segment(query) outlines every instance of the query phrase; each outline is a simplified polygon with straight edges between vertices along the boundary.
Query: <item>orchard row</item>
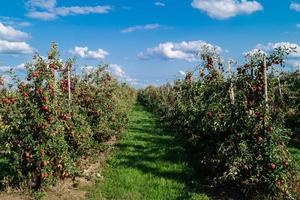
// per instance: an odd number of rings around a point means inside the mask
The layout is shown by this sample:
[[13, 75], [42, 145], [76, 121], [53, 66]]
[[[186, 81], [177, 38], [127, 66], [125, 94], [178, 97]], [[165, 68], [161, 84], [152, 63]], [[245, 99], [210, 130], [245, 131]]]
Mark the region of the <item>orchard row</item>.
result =
[[[213, 181], [213, 184], [221, 186], [228, 185], [238, 188], [245, 197], [255, 197], [259, 199], [267, 198], [294, 199], [295, 195], [293, 186], [296, 175], [296, 166], [288, 150], [288, 146], [291, 133], [286, 124], [294, 128], [296, 135], [296, 127], [300, 125], [299, 116], [299, 101], [300, 95], [299, 86], [300, 72], [288, 74], [280, 70], [284, 65], [284, 58], [294, 50], [281, 47], [269, 55], [259, 51], [246, 57], [246, 63], [238, 67], [235, 73], [230, 71], [231, 62], [226, 73], [224, 69], [224, 65], [219, 55], [210, 49], [204, 49], [200, 57], [202, 61], [194, 72], [187, 73], [185, 79], [176, 81], [172, 84], [167, 84], [160, 87], [154, 87], [150, 86], [140, 91], [138, 97], [140, 102], [158, 114], [166, 125], [175, 131], [189, 152], [190, 158], [195, 168], [201, 172], [209, 175]], [[289, 118], [289, 124], [285, 120]]]
[[105, 67], [99, 67], [87, 72], [80, 76], [71, 74], [73, 64], [71, 59], [64, 63], [60, 60], [56, 44], [53, 44], [47, 59], [35, 54], [33, 63], [27, 65], [27, 80], [22, 81], [12, 76], [13, 84], [7, 84], [4, 79], [0, 77], [0, 148], [2, 153], [1, 158], [6, 159], [9, 166], [7, 175], [2, 182], [4, 186], [27, 188], [34, 190], [38, 189], [48, 184], [54, 184], [60, 178], [73, 177], [79, 174], [77, 163], [81, 157], [89, 155], [90, 151], [113, 137], [118, 137], [128, 123], [127, 114], [135, 100], [135, 91], [124, 84], [119, 84], [116, 79], [112, 77]]

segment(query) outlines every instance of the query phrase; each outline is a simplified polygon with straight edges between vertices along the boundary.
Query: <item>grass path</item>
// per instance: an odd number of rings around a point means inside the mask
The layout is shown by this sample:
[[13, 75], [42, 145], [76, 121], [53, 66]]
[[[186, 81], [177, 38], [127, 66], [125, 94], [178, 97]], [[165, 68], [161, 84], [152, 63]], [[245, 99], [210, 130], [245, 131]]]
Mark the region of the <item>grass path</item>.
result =
[[165, 132], [159, 127], [155, 117], [140, 106], [136, 106], [130, 117], [130, 125], [123, 137], [118, 144], [114, 155], [108, 160], [107, 165], [102, 172], [103, 180], [98, 182], [89, 192], [89, 199], [139, 200], [156, 200], [197, 199], [202, 200], [209, 199], [206, 195], [196, 191], [194, 188], [200, 188], [197, 184], [192, 169], [188, 167], [186, 163], [183, 150], [172, 135]]

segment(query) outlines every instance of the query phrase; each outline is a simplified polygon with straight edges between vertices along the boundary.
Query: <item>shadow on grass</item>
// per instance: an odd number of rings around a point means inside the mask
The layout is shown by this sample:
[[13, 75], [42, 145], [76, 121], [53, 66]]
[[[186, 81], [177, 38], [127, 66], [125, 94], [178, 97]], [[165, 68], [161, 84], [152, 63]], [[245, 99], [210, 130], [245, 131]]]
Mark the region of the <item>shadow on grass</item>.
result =
[[290, 142], [290, 146], [296, 148], [300, 149], [300, 136], [296, 137], [294, 137]]
[[3, 182], [2, 182], [6, 176], [12, 175], [8, 161], [8, 160], [5, 156], [1, 155], [0, 156], [0, 190], [2, 191], [4, 188]]
[[[176, 139], [174, 135], [171, 133], [162, 129], [159, 125], [158, 121], [154, 120], [152, 115], [148, 113], [144, 116], [138, 116], [139, 120], [134, 119], [131, 124], [128, 130], [129, 132], [133, 133], [130, 137], [128, 141], [125, 141], [118, 144], [119, 152], [127, 152], [120, 155], [120, 161], [117, 165], [129, 168], [133, 168], [143, 172], [143, 173], [166, 179], [170, 179], [184, 184], [186, 192], [178, 199], [190, 199], [192, 194], [199, 194], [204, 193], [216, 199], [237, 199], [235, 194], [227, 194], [225, 189], [213, 189], [210, 185], [211, 182], [207, 179], [207, 176], [201, 176], [206, 174], [206, 172], [202, 172], [201, 174], [196, 174], [192, 167], [188, 166], [188, 155], [185, 150], [181, 145], [180, 141]], [[138, 107], [137, 110], [145, 110], [141, 107]]]

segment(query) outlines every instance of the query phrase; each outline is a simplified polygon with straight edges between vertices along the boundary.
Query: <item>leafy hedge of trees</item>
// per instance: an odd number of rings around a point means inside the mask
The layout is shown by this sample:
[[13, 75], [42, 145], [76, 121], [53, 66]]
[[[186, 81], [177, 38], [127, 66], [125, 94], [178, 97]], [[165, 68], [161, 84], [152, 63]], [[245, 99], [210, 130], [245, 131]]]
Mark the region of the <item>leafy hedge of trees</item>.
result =
[[74, 177], [80, 173], [76, 163], [83, 156], [89, 155], [92, 149], [96, 149], [102, 143], [113, 137], [119, 137], [129, 121], [127, 115], [135, 101], [136, 91], [125, 84], [121, 84], [107, 72], [105, 65], [80, 75], [71, 74], [73, 65], [72, 59], [65, 62], [60, 61], [57, 45], [53, 44], [46, 60], [36, 53], [31, 64], [27, 64], [27, 80], [21, 80], [12, 75], [11, 78], [15, 83], [6, 83], [4, 77], [0, 78], [0, 139], [1, 159], [7, 160], [9, 164], [7, 176], [2, 181], [4, 186], [27, 188], [31, 190], [37, 190], [48, 184], [54, 184], [59, 178]]
[[[168, 84], [158, 87], [150, 86], [139, 91], [138, 98], [141, 103], [157, 113], [169, 128], [175, 131], [189, 151], [189, 155], [195, 164], [196, 169], [203, 171], [211, 176], [215, 185], [230, 185], [239, 188], [245, 197], [288, 199], [294, 199], [295, 195], [293, 186], [296, 170], [296, 165], [288, 150], [291, 133], [285, 123], [289, 123], [290, 127], [294, 127], [293, 123], [299, 123], [295, 118], [299, 117], [299, 74], [282, 74], [281, 69], [284, 65], [284, 59], [294, 49], [281, 48], [276, 49], [269, 56], [260, 51], [247, 55], [245, 64], [237, 67], [236, 74], [229, 70], [225, 73], [223, 61], [214, 50], [204, 49], [200, 57], [202, 61], [194, 72], [187, 73], [185, 79], [176, 81], [172, 84]], [[295, 114], [290, 115], [287, 110]]]

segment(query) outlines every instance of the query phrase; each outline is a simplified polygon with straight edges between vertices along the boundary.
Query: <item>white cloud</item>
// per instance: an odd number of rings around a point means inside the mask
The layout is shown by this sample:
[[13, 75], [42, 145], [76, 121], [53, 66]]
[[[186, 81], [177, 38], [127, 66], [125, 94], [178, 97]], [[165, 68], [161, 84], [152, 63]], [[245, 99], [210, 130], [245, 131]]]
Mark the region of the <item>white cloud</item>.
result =
[[151, 30], [158, 29], [162, 27], [160, 24], [149, 24], [145, 25], [142, 25], [129, 27], [121, 31], [123, 33], [129, 33], [134, 32], [140, 30]]
[[244, 52], [243, 55], [249, 58], [253, 58], [255, 56], [259, 56], [259, 57], [268, 55], [267, 54], [266, 52], [260, 49], [256, 48], [252, 50], [247, 52]]
[[[14, 82], [14, 81], [11, 75], [5, 74], [6, 75], [1, 75], [1, 77], [4, 81], [5, 84], [13, 84]], [[1, 71], [1, 65], [0, 67], [0, 73]], [[5, 72], [4, 70], [3, 72]]]
[[31, 26], [31, 23], [26, 21], [24, 21], [21, 19], [13, 17], [1, 16], [0, 15], [0, 20], [4, 25], [13, 26], [22, 27], [26, 27]]
[[15, 67], [16, 70], [26, 70], [25, 64], [23, 63], [20, 64]]
[[298, 12], [300, 11], [300, 4], [298, 3], [294, 3], [294, 2], [290, 4], [290, 9]]
[[6, 26], [2, 23], [0, 21], [0, 38], [1, 40], [14, 41], [23, 41], [29, 37], [27, 33], [17, 30], [10, 26]]
[[69, 52], [82, 58], [88, 59], [101, 60], [105, 58], [109, 53], [102, 49], [99, 49], [95, 51], [90, 51], [89, 52], [88, 47], [80, 47], [76, 46], [74, 49], [69, 51]]
[[185, 76], [186, 74], [184, 71], [180, 70], [178, 72], [181, 76]]
[[219, 53], [222, 51], [221, 47], [212, 45], [203, 41], [199, 40], [200, 41], [192, 41], [186, 42], [184, 41], [180, 43], [175, 43], [171, 42], [161, 43], [157, 46], [152, 48], [148, 48], [145, 53], [140, 53], [138, 56], [142, 59], [158, 58], [170, 60], [183, 60], [191, 62], [191, 61], [195, 61], [199, 60], [198, 55], [201, 52], [205, 49]]
[[259, 11], [263, 9], [263, 7], [260, 3], [256, 1], [238, 0], [193, 0], [192, 4], [192, 8], [193, 7], [207, 13], [210, 17], [218, 19], [225, 19], [239, 15], [244, 14], [251, 14], [257, 11]]
[[11, 70], [12, 67], [8, 66], [0, 66], [0, 72], [6, 72], [10, 70]]
[[33, 48], [28, 44], [25, 42], [12, 42], [4, 40], [0, 40], [0, 54], [29, 54], [33, 52]]
[[108, 70], [115, 76], [119, 78], [124, 78], [125, 76], [125, 72], [120, 65], [114, 64], [110, 64]]
[[34, 11], [32, 11], [28, 13], [27, 16], [29, 17], [38, 19], [46, 21], [51, 20], [53, 20], [57, 18], [58, 17], [54, 14], [49, 12], [44, 11], [46, 12], [42, 11], [44, 12]]
[[161, 2], [155, 2], [155, 4], [154, 2], [155, 6], [163, 7], [166, 6], [165, 3]]
[[285, 62], [290, 65], [295, 69], [298, 70], [300, 69], [300, 60], [298, 59], [290, 59]]
[[46, 9], [50, 9], [55, 7], [57, 2], [55, 1], [57, 0], [28, 0], [27, 5], [32, 8], [39, 8]]
[[27, 68], [25, 68], [25, 64], [23, 63], [21, 64], [20, 64], [14, 67], [12, 66], [0, 66], [0, 72], [6, 72], [11, 70], [11, 69], [19, 71], [23, 71]]
[[28, 44], [24, 41], [30, 36], [26, 33], [18, 30], [10, 26], [4, 25], [4, 24], [0, 22], [0, 54], [28, 54], [33, 52], [33, 48]]
[[131, 78], [123, 69], [120, 65], [116, 64], [110, 64], [108, 68], [108, 69], [111, 73], [114, 76], [121, 81], [124, 81], [130, 84], [134, 85], [138, 84], [138, 80], [136, 79]]
[[18, 26], [24, 27], [28, 27], [32, 25], [30, 22], [22, 21], [24, 22], [13, 22], [10, 24], [14, 24]]
[[[116, 64], [109, 64], [107, 70], [108, 72], [119, 80], [121, 81], [125, 81], [129, 83], [135, 82], [134, 81], [134, 79], [130, 78], [129, 75], [127, 75], [121, 66]], [[96, 69], [98, 69], [99, 68], [91, 65], [90, 65], [83, 68], [82, 69], [87, 73], [94, 73]]]
[[[136, 79], [131, 78], [123, 69], [122, 66], [121, 66], [117, 64], [109, 64], [107, 70], [110, 73], [120, 81], [126, 82], [130, 84], [134, 85], [138, 84], [138, 80]], [[85, 66], [87, 67], [83, 68], [87, 73], [93, 73], [95, 71], [96, 67], [92, 66]]]
[[89, 65], [81, 68], [85, 73], [93, 73], [96, 68], [93, 66]]
[[277, 48], [283, 48], [289, 51], [290, 53], [288, 56], [286, 63], [292, 66], [293, 67], [299, 67], [300, 63], [300, 47], [299, 45], [295, 43], [285, 42], [279, 42], [275, 43], [269, 43], [265, 45], [261, 44], [257, 44], [254, 50], [247, 52], [244, 54], [249, 53], [250, 57], [252, 52], [252, 55], [259, 52], [265, 54], [272, 52], [272, 50], [273, 50]]
[[102, 6], [99, 5], [95, 6], [79, 6], [61, 7], [57, 7], [57, 3], [56, 0], [28, 0], [27, 4], [29, 8], [29, 12], [27, 14], [28, 17], [34, 18], [47, 21], [48, 20], [53, 20], [61, 16], [79, 15], [94, 14], [103, 14], [108, 13], [111, 9], [112, 11], [112, 7], [108, 5]]
[[290, 53], [289, 57], [299, 57], [300, 59], [300, 46], [298, 44], [287, 42], [279, 42], [275, 43], [268, 43], [267, 45], [259, 44], [256, 45], [256, 48], [259, 49], [269, 52], [279, 47], [284, 48], [288, 50], [293, 49], [294, 51]]
[[110, 6], [97, 6], [93, 7], [87, 6], [81, 7], [77, 6], [73, 6], [71, 7], [60, 7], [55, 9], [55, 11], [56, 15], [61, 16], [77, 15], [79, 14], [83, 15], [84, 14], [90, 14], [94, 13], [101, 14], [108, 13], [111, 8]]
[[138, 84], [138, 80], [130, 77], [123, 69], [120, 65], [114, 64], [110, 64], [108, 68], [108, 69], [112, 74], [113, 75], [117, 78], [122, 81], [124, 81], [130, 84], [134, 85]]
[[267, 45], [267, 49], [269, 47], [270, 50], [276, 48], [282, 47], [286, 49], [293, 49], [293, 51], [289, 54], [286, 62], [290, 65], [295, 68], [298, 68], [300, 63], [300, 46], [298, 44], [286, 42], [280, 42], [276, 43], [270, 43]]

